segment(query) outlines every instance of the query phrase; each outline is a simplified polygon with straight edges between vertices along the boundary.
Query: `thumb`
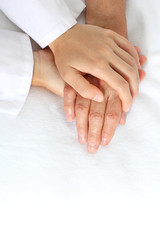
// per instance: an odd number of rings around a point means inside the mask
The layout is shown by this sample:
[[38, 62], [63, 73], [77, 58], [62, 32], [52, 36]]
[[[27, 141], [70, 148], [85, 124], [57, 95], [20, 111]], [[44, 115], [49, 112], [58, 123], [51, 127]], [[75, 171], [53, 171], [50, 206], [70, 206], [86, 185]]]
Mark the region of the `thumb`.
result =
[[92, 84], [87, 80], [83, 77], [81, 73], [74, 69], [72, 69], [68, 75], [67, 73], [67, 79], [63, 79], [73, 88], [83, 97], [87, 99], [93, 100], [97, 102], [103, 102], [104, 98], [102, 91], [98, 88]]

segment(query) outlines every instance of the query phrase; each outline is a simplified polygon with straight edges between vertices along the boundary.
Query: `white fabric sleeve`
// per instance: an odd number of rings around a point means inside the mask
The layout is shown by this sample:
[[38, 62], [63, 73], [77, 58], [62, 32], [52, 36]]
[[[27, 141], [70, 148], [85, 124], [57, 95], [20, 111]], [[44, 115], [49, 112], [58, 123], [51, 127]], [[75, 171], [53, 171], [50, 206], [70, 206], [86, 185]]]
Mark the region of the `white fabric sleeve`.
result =
[[66, 31], [77, 23], [76, 18], [78, 17], [85, 7], [84, 1], [80, 0], [74, 0], [71, 5], [71, 0], [29, 0], [25, 1], [21, 0], [0, 0], [0, 8], [8, 17], [12, 21], [31, 37], [43, 48], [47, 46]]
[[0, 88], [0, 113], [1, 112], [17, 115], [21, 109], [25, 101], [29, 91], [32, 79], [33, 69], [33, 54], [31, 45], [29, 37], [23, 33], [5, 30], [0, 30]]

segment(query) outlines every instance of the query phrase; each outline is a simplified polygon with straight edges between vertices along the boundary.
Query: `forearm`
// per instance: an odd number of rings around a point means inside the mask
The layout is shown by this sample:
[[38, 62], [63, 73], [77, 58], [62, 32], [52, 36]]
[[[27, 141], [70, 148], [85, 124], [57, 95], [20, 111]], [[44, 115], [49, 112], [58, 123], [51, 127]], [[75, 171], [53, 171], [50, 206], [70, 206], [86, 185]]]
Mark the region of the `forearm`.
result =
[[126, 0], [86, 0], [86, 23], [89, 24], [96, 25], [105, 28], [110, 29], [122, 35], [127, 38], [128, 37], [127, 32], [126, 12]]

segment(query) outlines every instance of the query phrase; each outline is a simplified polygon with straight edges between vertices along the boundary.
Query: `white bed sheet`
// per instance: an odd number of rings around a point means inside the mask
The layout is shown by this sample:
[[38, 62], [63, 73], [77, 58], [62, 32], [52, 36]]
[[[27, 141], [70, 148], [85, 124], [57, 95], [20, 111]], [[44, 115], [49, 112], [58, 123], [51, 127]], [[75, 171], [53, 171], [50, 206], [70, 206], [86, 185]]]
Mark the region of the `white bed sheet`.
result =
[[[122, 239], [160, 239], [159, 226], [160, 209], [159, 205], [160, 189], [160, 16], [159, 12], [160, 4], [159, 0], [129, 0], [127, 6], [127, 13], [129, 37], [132, 43], [139, 46], [148, 59], [145, 68], [147, 75], [140, 87], [140, 93], [135, 103], [127, 117], [127, 122], [125, 126], [119, 126], [110, 145], [105, 148], [101, 147], [97, 153], [92, 155], [87, 152], [86, 147], [78, 144], [75, 123], [67, 123], [64, 115], [62, 99], [41, 88], [32, 88], [25, 105], [19, 116], [0, 115], [0, 236], [0, 240], [17, 239], [40, 239], [55, 240], [70, 239], [83, 240], [98, 239], [103, 240]], [[9, 28], [14, 28], [10, 23]]]

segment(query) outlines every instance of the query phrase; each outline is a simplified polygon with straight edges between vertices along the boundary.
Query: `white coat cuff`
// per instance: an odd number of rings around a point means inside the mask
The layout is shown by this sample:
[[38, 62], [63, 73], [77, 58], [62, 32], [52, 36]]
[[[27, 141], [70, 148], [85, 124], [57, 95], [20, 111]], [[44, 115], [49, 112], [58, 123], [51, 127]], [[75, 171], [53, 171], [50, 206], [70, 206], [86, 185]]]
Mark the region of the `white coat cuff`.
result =
[[9, 0], [5, 1], [0, 1], [0, 8], [10, 19], [12, 21], [31, 37], [43, 48], [47, 46], [65, 32], [77, 23], [76, 19], [81, 13], [85, 7], [85, 4], [81, 0], [77, 0], [71, 4], [71, 0], [67, 5], [67, 1], [61, 0], [27, 0], [25, 4], [23, 0]]
[[[81, 13], [85, 8], [86, 7], [84, 3], [82, 1], [78, 1], [72, 6], [70, 6], [69, 3], [65, 5], [64, 1], [63, 3], [64, 5], [62, 10], [62, 14], [59, 14], [59, 18], [58, 16], [56, 21], [53, 18], [53, 24], [49, 22], [47, 21], [49, 20], [44, 20], [45, 25], [49, 27], [51, 27], [50, 31], [46, 32], [45, 31], [43, 36], [38, 34], [37, 35], [35, 40], [43, 49], [51, 43], [68, 30], [76, 24], [77, 24], [77, 20], [76, 20]], [[40, 30], [39, 33], [41, 33]], [[33, 37], [32, 35], [31, 37]]]
[[1, 54], [0, 61], [0, 112], [2, 112], [17, 115], [20, 111], [26, 99], [31, 85], [33, 70], [33, 54], [31, 45], [29, 37], [25, 34], [11, 31], [4, 30], [0, 30], [0, 50]]
[[60, 36], [76, 24], [77, 24], [77, 22], [74, 18], [73, 19], [71, 15], [70, 18], [67, 19], [67, 22], [63, 20], [60, 21], [51, 31], [46, 34], [44, 38], [40, 38], [36, 40], [42, 48], [45, 48], [46, 47]]

